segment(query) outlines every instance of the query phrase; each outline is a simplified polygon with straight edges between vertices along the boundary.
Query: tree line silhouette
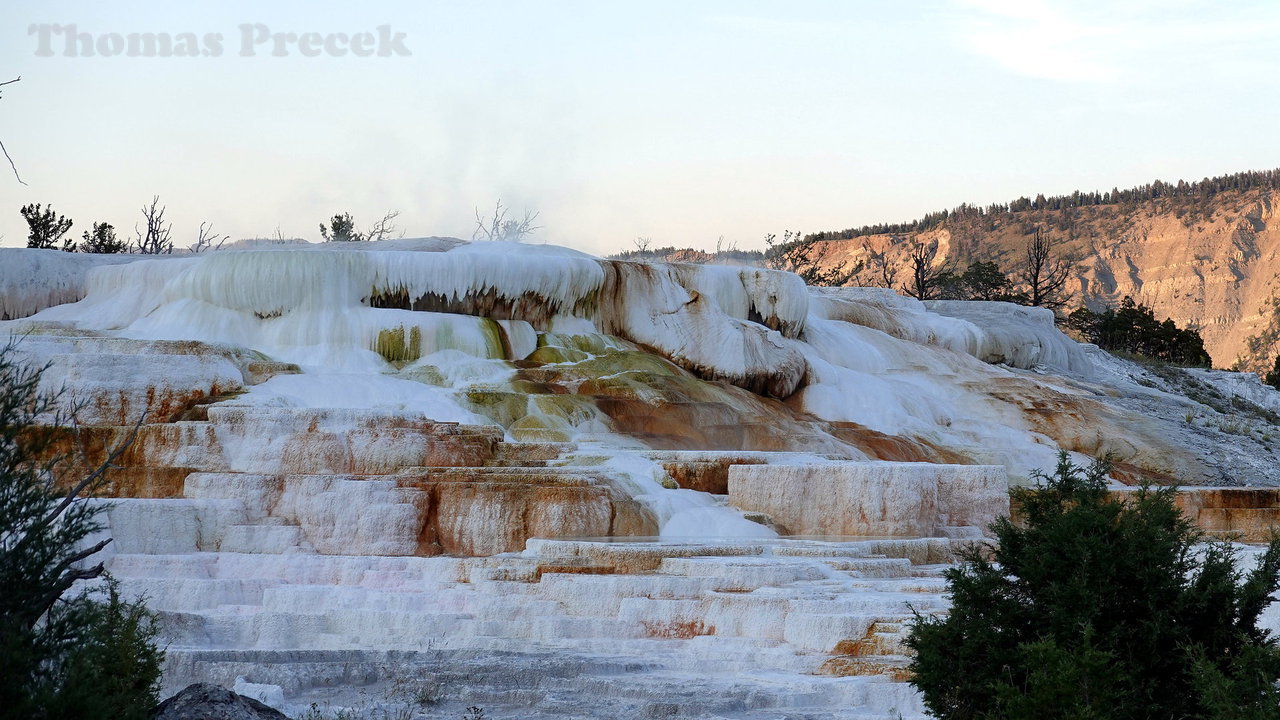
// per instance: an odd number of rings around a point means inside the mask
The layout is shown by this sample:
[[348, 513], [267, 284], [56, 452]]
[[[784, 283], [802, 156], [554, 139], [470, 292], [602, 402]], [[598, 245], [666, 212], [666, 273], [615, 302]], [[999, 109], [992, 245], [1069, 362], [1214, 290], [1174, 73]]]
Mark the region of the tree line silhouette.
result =
[[982, 206], [964, 203], [951, 210], [932, 212], [909, 222], [872, 224], [836, 231], [822, 231], [806, 235], [802, 241], [843, 240], [877, 234], [909, 234], [937, 228], [950, 220], [985, 219], [1029, 211], [1058, 210], [1105, 205], [1132, 205], [1164, 198], [1207, 200], [1220, 193], [1258, 189], [1280, 189], [1280, 169], [1240, 172], [1189, 182], [1180, 179], [1175, 183], [1160, 180], [1126, 189], [1114, 188], [1110, 191], [1074, 192], [1068, 195], [1020, 197], [1008, 203], [998, 203]]

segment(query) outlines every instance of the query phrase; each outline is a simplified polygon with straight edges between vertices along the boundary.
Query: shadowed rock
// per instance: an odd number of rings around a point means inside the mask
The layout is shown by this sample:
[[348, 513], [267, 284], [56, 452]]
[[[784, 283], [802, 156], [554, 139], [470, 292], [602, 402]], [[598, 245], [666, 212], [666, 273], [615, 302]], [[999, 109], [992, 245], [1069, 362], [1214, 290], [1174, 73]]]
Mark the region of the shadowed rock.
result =
[[195, 683], [158, 705], [152, 713], [153, 720], [288, 720], [286, 715], [254, 699], [237, 694], [220, 686], [208, 683]]

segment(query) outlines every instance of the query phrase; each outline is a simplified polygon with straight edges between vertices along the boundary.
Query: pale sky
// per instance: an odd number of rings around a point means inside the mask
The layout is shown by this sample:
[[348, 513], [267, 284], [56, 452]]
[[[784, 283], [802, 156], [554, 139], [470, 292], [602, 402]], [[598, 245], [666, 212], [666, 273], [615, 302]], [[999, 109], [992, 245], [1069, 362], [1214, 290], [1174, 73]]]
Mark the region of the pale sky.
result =
[[[475, 208], [504, 203], [541, 212], [538, 240], [600, 253], [630, 248], [638, 235], [659, 245], [714, 247], [719, 235], [743, 248], [759, 248], [766, 233], [819, 230], [906, 219], [964, 202], [983, 204], [1041, 192], [1051, 194], [1280, 166], [1280, 97], [1275, 84], [1280, 56], [1280, 2], [994, 0], [703, 2], [170, 2], [7, 2], [0, 12], [0, 81], [23, 76], [0, 95], [0, 135], [28, 186], [18, 185], [0, 157], [0, 245], [24, 246], [27, 229], [17, 210], [27, 202], [49, 203], [75, 220], [74, 235], [103, 220], [130, 235], [141, 205], [159, 193], [180, 246], [192, 243], [202, 219], [235, 238], [282, 234], [318, 240], [318, 223], [343, 210], [365, 225], [395, 208], [408, 235], [472, 235]], [[112, 33], [221, 34], [218, 50], [205, 57], [67, 56], [63, 29], [45, 31], [51, 56], [39, 56], [42, 24], [75, 25], [87, 42], [112, 50]], [[274, 33], [358, 34], [389, 24], [409, 56], [388, 45], [389, 57], [306, 55], [295, 41], [273, 58], [269, 41], [243, 51], [242, 24]]]

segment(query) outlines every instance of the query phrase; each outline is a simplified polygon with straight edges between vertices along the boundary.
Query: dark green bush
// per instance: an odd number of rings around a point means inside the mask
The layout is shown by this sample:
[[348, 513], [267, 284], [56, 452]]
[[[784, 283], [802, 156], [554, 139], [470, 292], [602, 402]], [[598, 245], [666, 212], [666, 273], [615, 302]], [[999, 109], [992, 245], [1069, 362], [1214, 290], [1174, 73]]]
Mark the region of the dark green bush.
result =
[[940, 295], [942, 299], [960, 300], [1002, 301], [1028, 305], [1028, 299], [1025, 293], [1021, 293], [1016, 290], [1014, 281], [994, 261], [975, 261], [970, 263], [962, 273], [957, 274], [948, 272], [939, 277]]
[[959, 566], [946, 572], [953, 608], [945, 618], [918, 616], [907, 641], [917, 653], [910, 670], [929, 710], [942, 720], [1025, 718], [1119, 719], [1280, 718], [1280, 648], [1268, 632], [1257, 627], [1258, 618], [1280, 583], [1280, 539], [1272, 541], [1254, 570], [1242, 576], [1231, 544], [1207, 540], [1175, 507], [1173, 488], [1141, 488], [1125, 501], [1114, 498], [1106, 489], [1104, 464], [1083, 470], [1072, 465], [1064, 453], [1052, 475], [1037, 475], [1039, 486], [1014, 490], [1011, 499], [1022, 515], [1021, 526], [1004, 517], [992, 525], [998, 546], [968, 548]]
[[58, 244], [61, 240], [61, 250], [75, 252], [76, 244], [69, 238], [63, 238], [72, 227], [73, 221], [56, 213], [51, 206], [45, 207], [38, 203], [25, 205], [20, 209], [20, 213], [29, 226], [28, 248], [45, 249], [59, 248]]
[[125, 601], [93, 556], [110, 541], [94, 541], [102, 526], [97, 516], [102, 509], [81, 499], [100, 485], [108, 465], [119, 455], [120, 448], [93, 474], [58, 483], [61, 467], [57, 459], [47, 461], [55, 439], [52, 428], [37, 426], [36, 419], [53, 410], [53, 399], [38, 393], [40, 370], [28, 368], [18, 361], [12, 343], [0, 347], [0, 717], [35, 719], [144, 719], [156, 701], [162, 652], [155, 647], [155, 619], [140, 602]]
[[1278, 356], [1272, 369], [1262, 378], [1264, 383], [1280, 390], [1280, 356]]
[[111, 224], [94, 222], [92, 231], [85, 231], [82, 236], [82, 240], [79, 246], [79, 251], [85, 253], [111, 254], [128, 252], [129, 243], [116, 235], [114, 228]]
[[1067, 326], [1077, 331], [1087, 341], [1109, 351], [1123, 351], [1184, 366], [1211, 366], [1212, 361], [1197, 330], [1193, 328], [1178, 328], [1171, 319], [1156, 321], [1152, 308], [1137, 303], [1125, 296], [1119, 308], [1109, 308], [1100, 313], [1082, 307], [1071, 313], [1067, 320]]

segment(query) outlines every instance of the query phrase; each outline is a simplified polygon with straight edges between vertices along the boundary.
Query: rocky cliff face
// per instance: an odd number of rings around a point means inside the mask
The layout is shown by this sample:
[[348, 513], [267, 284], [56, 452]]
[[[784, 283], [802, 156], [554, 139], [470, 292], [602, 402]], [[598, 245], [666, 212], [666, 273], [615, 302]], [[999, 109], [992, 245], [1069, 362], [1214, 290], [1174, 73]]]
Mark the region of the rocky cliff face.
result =
[[1243, 358], [1245, 368], [1259, 370], [1273, 362], [1273, 347], [1258, 357], [1249, 356], [1245, 342], [1271, 324], [1280, 265], [1280, 222], [1275, 218], [1280, 192], [1268, 190], [1222, 192], [1208, 199], [1171, 198], [1130, 205], [1102, 205], [1062, 210], [1023, 211], [986, 218], [944, 222], [941, 227], [913, 234], [877, 235], [820, 242], [814, 255], [824, 267], [858, 263], [881, 251], [900, 265], [913, 241], [938, 245], [938, 262], [954, 261], [962, 267], [970, 260], [996, 258], [1007, 270], [1016, 266], [1034, 229], [1041, 228], [1077, 266], [1071, 286], [1076, 302], [1117, 304], [1125, 295], [1153, 307], [1158, 317], [1170, 317], [1180, 326], [1198, 326], [1216, 366], [1228, 368]]

